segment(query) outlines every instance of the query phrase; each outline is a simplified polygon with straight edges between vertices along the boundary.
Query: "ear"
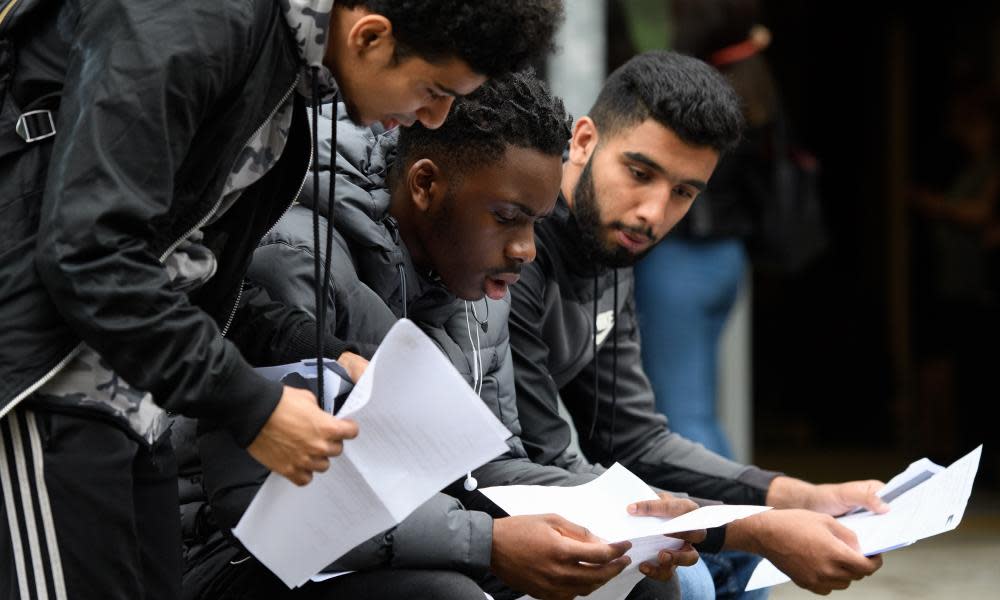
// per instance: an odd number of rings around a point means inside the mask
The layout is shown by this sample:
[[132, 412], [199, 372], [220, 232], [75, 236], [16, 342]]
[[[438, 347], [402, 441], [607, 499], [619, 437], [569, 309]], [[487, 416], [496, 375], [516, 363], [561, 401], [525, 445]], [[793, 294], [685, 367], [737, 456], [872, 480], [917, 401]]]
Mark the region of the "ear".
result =
[[569, 160], [572, 164], [582, 167], [587, 163], [597, 146], [599, 140], [599, 136], [596, 125], [589, 116], [584, 116], [579, 119], [574, 126], [572, 136], [570, 141]]
[[423, 158], [414, 162], [407, 171], [406, 185], [409, 192], [413, 206], [418, 212], [428, 212], [445, 194], [445, 185], [443, 175], [440, 168], [431, 159]]
[[366, 13], [354, 22], [347, 35], [347, 47], [349, 52], [361, 57], [378, 57], [384, 60], [394, 56], [395, 42], [391, 21], [381, 14]]

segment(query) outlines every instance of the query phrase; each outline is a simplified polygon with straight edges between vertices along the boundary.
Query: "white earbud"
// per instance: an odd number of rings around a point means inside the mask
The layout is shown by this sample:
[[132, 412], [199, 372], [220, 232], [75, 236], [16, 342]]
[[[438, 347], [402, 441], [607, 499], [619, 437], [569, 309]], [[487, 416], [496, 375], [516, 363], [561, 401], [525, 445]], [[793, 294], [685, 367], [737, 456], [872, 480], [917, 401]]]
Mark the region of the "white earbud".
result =
[[471, 472], [469, 472], [464, 482], [463, 486], [465, 490], [470, 492], [475, 490], [478, 484], [477, 480], [471, 475]]

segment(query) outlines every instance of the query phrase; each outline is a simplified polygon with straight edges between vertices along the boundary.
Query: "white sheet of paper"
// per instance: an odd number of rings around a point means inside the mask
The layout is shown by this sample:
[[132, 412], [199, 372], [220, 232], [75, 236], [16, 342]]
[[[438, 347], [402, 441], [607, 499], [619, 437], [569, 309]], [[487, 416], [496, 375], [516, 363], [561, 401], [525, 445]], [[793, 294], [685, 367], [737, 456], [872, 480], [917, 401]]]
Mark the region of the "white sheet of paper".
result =
[[463, 475], [507, 450], [505, 441], [510, 435], [432, 341], [409, 320], [401, 320], [390, 330], [338, 416], [354, 419], [359, 425], [359, 437], [345, 442], [343, 455], [332, 459], [328, 472], [316, 474], [310, 484], [299, 487], [272, 472], [259, 491], [234, 531], [235, 536], [289, 587], [297, 587], [358, 544], [400, 522], [429, 497]]
[[703, 507], [674, 519], [659, 517], [629, 515], [627, 505], [637, 501], [658, 499], [656, 493], [640, 479], [623, 466], [616, 463], [598, 478], [585, 484], [571, 487], [522, 485], [484, 488], [480, 491], [509, 514], [518, 515], [554, 513], [588, 529], [605, 542], [631, 540], [632, 546], [628, 554], [633, 560], [623, 572], [587, 597], [591, 600], [621, 600], [644, 577], [638, 569], [641, 562], [654, 560], [660, 550], [680, 548], [684, 541], [664, 536], [668, 534], [714, 527], [767, 510], [764, 506], [722, 505]]
[[[882, 489], [875, 494], [887, 502], [892, 502], [895, 498], [926, 481], [945, 468], [936, 464], [925, 457], [913, 462], [902, 472], [893, 477]], [[848, 513], [848, 515], [871, 512], [864, 508], [860, 507]]]
[[[879, 515], [866, 511], [841, 517], [837, 520], [857, 534], [862, 554], [873, 555], [907, 546], [919, 540], [955, 529], [961, 521], [970, 496], [975, 476], [979, 465], [982, 449], [981, 445], [945, 469], [925, 459], [912, 463], [903, 473], [893, 478], [879, 494], [885, 497], [897, 489], [906, 489], [892, 499], [889, 513]], [[750, 591], [787, 582], [789, 578], [765, 558], [757, 567], [749, 580], [746, 590]], [[930, 478], [924, 475], [932, 472]]]
[[638, 539], [644, 537], [714, 527], [770, 509], [762, 506], [720, 505], [703, 507], [674, 519], [650, 516], [632, 516], [625, 508], [635, 501], [658, 499], [656, 493], [639, 478], [619, 463], [615, 464], [596, 479], [585, 484], [570, 487], [523, 485], [483, 488], [481, 492], [511, 515], [555, 513], [570, 521], [587, 528], [598, 537], [609, 542]]
[[339, 571], [337, 572], [332, 572], [320, 573], [311, 577], [310, 577], [309, 581], [319, 583], [353, 573], [354, 571]]

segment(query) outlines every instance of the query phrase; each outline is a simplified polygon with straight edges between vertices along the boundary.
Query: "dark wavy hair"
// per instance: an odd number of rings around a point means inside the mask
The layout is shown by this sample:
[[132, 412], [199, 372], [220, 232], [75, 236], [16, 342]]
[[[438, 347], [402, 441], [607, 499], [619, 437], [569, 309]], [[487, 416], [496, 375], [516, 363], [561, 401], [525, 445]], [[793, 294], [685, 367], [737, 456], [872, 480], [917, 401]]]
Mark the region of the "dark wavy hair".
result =
[[616, 70], [609, 76], [589, 114], [603, 138], [613, 136], [622, 130], [636, 126], [650, 118], [672, 131], [687, 144], [710, 147], [721, 153], [731, 150], [740, 140], [744, 124], [740, 99], [727, 81], [716, 69], [697, 59], [671, 51], [651, 51], [637, 55]]
[[469, 1], [447, 0], [337, 0], [335, 5], [350, 8], [359, 6], [390, 19], [397, 44], [397, 60], [414, 54], [431, 62], [457, 57], [465, 62], [477, 73], [490, 77], [522, 69], [554, 49], [555, 33], [564, 17], [563, 0], [481, 0]]
[[418, 123], [400, 131], [395, 164], [398, 170], [421, 158], [429, 158], [452, 168], [455, 176], [461, 176], [462, 172], [501, 160], [507, 148], [511, 146], [533, 149], [548, 155], [560, 156], [566, 147], [571, 132], [572, 118], [567, 115], [562, 100], [551, 95], [545, 85], [529, 70], [492, 79], [468, 96], [456, 99], [444, 124], [438, 129], [430, 130]]

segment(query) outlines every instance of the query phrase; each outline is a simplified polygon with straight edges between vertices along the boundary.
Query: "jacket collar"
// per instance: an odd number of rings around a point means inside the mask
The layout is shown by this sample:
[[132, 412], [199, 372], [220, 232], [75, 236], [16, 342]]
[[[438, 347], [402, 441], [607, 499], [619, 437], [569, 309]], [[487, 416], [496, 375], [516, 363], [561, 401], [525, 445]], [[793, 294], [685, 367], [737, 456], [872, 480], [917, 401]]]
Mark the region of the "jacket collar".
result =
[[315, 67], [316, 78], [321, 96], [320, 100], [330, 100], [337, 94], [338, 86], [331, 72], [323, 63], [329, 33], [329, 29], [334, 0], [278, 0], [281, 10], [294, 37], [302, 65], [307, 74], [300, 79], [299, 92], [308, 97], [312, 97], [313, 68]]
[[[380, 125], [363, 127], [352, 124], [341, 104], [339, 113], [336, 167], [338, 180], [334, 205], [334, 226], [348, 243], [358, 277], [382, 298], [394, 313], [401, 316], [404, 302], [410, 319], [434, 325], [442, 325], [454, 311], [457, 300], [433, 275], [417, 268], [399, 233], [395, 219], [389, 214], [390, 200], [387, 175], [395, 157], [397, 130], [385, 132]], [[322, 115], [319, 122], [320, 135], [327, 145], [320, 145], [320, 165], [328, 164], [331, 119]], [[325, 186], [316, 202], [305, 192], [302, 202], [305, 206], [314, 207], [324, 216], [329, 216], [328, 195]]]

